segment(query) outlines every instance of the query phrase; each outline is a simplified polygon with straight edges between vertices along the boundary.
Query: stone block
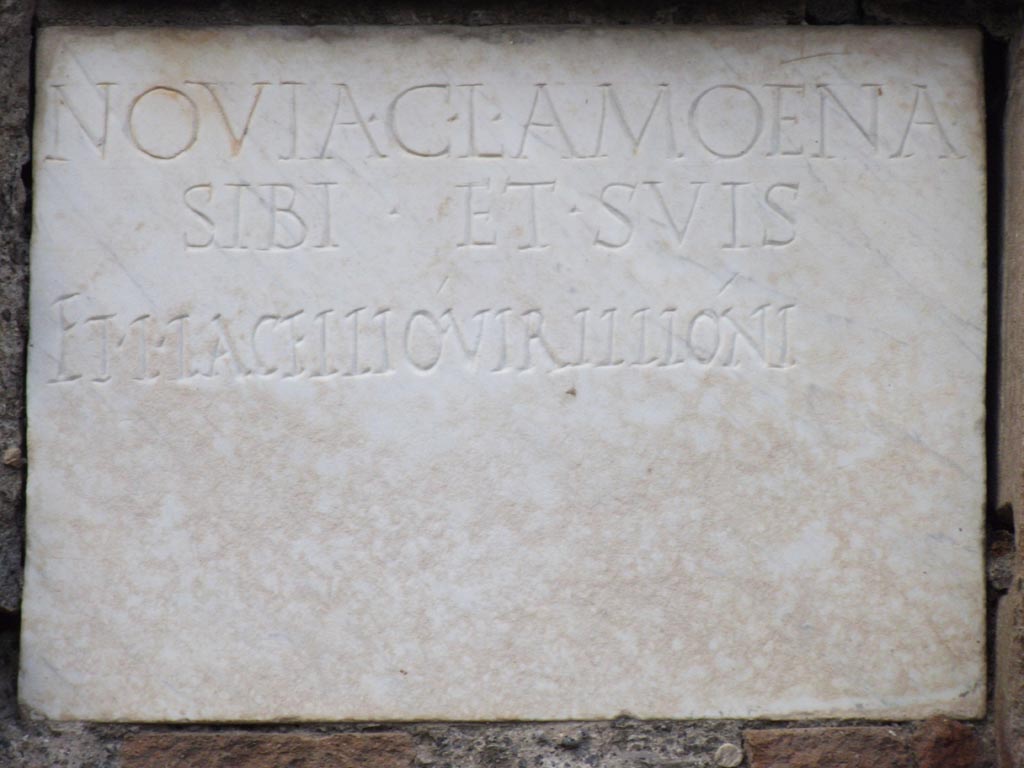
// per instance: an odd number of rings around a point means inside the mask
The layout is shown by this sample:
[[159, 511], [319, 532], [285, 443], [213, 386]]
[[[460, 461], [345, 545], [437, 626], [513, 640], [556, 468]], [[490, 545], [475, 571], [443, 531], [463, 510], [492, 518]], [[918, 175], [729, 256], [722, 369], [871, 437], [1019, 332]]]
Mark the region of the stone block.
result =
[[265, 28], [249, 29], [43, 29], [39, 43], [32, 268], [28, 544], [20, 694], [27, 707], [57, 719], [216, 721], [379, 719], [548, 720], [604, 718], [978, 716], [985, 705], [982, 509], [984, 498], [985, 190], [979, 35], [969, 31], [847, 29]]

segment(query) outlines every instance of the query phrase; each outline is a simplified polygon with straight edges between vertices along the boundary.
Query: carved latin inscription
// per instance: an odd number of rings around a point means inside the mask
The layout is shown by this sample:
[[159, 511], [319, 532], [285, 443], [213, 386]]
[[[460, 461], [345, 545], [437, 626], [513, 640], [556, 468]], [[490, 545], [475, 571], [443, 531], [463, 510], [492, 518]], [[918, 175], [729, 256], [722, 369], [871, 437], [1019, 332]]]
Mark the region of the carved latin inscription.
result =
[[49, 718], [143, 722], [337, 722], [846, 717], [882, 720], [981, 716], [986, 701], [980, 519], [984, 496], [984, 150], [977, 36], [962, 30], [804, 28], [692, 29], [666, 28], [44, 28], [39, 34], [34, 137], [27, 561], [19, 692], [27, 709]]
[[[257, 156], [270, 158], [277, 175], [216, 182], [198, 179], [181, 191], [182, 242], [186, 249], [262, 250], [339, 249], [333, 230], [351, 197], [367, 193], [367, 178], [353, 185], [323, 169], [366, 162], [369, 169], [400, 163], [451, 161], [459, 215], [450, 245], [459, 248], [487, 248], [507, 240], [520, 251], [545, 250], [544, 228], [582, 226], [592, 247], [619, 249], [629, 244], [637, 227], [665, 226], [672, 247], [683, 250], [690, 228], [706, 230], [718, 249], [782, 248], [798, 238], [800, 166], [810, 159], [840, 161], [857, 155], [889, 160], [964, 158], [955, 146], [950, 115], [941, 113], [942, 88], [926, 82], [901, 84], [805, 82], [771, 83], [548, 83], [498, 88], [491, 83], [410, 83], [392, 93], [377, 93], [361, 84], [266, 78], [244, 83], [219, 81], [212, 72], [210, 79], [162, 83], [143, 88], [123, 82], [47, 81], [55, 112], [44, 140], [44, 161], [68, 163], [98, 160], [101, 165], [121, 154], [162, 162], [187, 160], [191, 152], [233, 163]], [[579, 164], [594, 179], [593, 187], [560, 192], [558, 178], [520, 179], [507, 169], [531, 161]], [[719, 180], [693, 167], [767, 157], [766, 175], [756, 179], [739, 171]], [[659, 159], [666, 175], [661, 178], [629, 177], [599, 168], [633, 157]], [[717, 123], [728, 113], [729, 131], [723, 132]], [[378, 216], [396, 210], [383, 200]], [[125, 132], [110, 132], [111, 123], [128, 127]]]
[[[49, 133], [44, 138], [45, 161], [70, 162], [92, 156], [104, 161], [123, 151], [164, 162], [203, 150], [242, 160], [251, 152], [282, 160], [330, 164], [334, 160], [392, 159], [527, 160], [554, 158], [587, 161], [629, 157], [641, 153], [669, 161], [733, 160], [753, 157], [845, 159], [862, 154], [900, 160], [922, 154], [938, 158], [962, 158], [950, 129], [952, 115], [942, 113], [943, 89], [934, 83], [787, 82], [651, 83], [619, 82], [507, 84], [440, 82], [407, 84], [385, 94], [365, 84], [290, 79], [219, 82], [213, 72], [210, 81], [165, 81], [143, 87], [128, 82], [46, 81], [55, 110]], [[718, 127], [722, 114], [729, 114], [731, 129], [726, 136]], [[110, 132], [110, 124], [127, 126], [126, 132]]]
[[52, 383], [110, 382], [115, 374], [126, 381], [189, 380], [195, 377], [302, 379], [437, 372], [443, 365], [476, 373], [539, 372], [551, 374], [578, 369], [710, 367], [784, 369], [794, 366], [791, 348], [793, 305], [761, 305], [750, 311], [719, 303], [713, 308], [581, 308], [567, 312], [482, 308], [462, 314], [451, 308], [417, 309], [405, 312], [369, 307], [254, 313], [228, 321], [220, 312], [202, 318], [186, 313], [163, 319], [144, 314], [132, 317], [119, 312], [85, 316], [75, 310], [84, 297], [67, 294], [52, 305], [61, 335]]

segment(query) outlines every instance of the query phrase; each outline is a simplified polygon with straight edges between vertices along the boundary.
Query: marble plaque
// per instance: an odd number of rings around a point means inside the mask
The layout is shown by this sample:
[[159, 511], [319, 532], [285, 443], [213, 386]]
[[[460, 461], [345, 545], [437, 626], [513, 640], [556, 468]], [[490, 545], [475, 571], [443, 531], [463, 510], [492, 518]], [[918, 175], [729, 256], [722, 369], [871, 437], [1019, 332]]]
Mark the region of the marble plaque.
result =
[[983, 405], [986, 312], [983, 127], [978, 34], [966, 31], [780, 28], [771, 30], [370, 28], [137, 30], [44, 28], [38, 58], [29, 378], [28, 546], [20, 696], [27, 707], [51, 718], [184, 721], [654, 718], [978, 715], [984, 708]]

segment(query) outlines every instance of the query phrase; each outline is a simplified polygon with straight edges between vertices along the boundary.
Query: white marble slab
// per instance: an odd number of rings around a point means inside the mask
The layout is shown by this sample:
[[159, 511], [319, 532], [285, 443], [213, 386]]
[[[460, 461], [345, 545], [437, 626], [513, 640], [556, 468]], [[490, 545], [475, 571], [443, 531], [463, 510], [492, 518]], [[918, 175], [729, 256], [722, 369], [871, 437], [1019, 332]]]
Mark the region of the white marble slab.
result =
[[97, 30], [43, 29], [38, 62], [29, 398], [28, 556], [20, 694], [26, 706], [48, 717], [109, 720], [502, 719], [868, 716], [979, 715], [984, 705], [982, 522], [985, 317], [984, 158], [978, 35], [964, 31], [836, 29], [319, 29]]

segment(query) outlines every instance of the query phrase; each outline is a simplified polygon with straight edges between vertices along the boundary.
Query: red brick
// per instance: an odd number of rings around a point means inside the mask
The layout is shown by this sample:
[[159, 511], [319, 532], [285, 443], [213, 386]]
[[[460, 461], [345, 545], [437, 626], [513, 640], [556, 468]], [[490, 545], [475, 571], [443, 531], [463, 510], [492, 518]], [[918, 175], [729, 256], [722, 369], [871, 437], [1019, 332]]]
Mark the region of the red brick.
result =
[[900, 731], [882, 727], [837, 727], [833, 728], [814, 728], [751, 730], [744, 734], [750, 768], [908, 768], [914, 764], [912, 751]]
[[917, 761], [917, 768], [976, 768], [980, 763], [980, 742], [974, 729], [967, 725], [944, 717], [934, 717], [918, 725], [912, 740], [913, 747]]
[[126, 737], [121, 748], [121, 768], [410, 768], [414, 755], [413, 740], [405, 733], [391, 733], [314, 735], [310, 734], [263, 734], [240, 732], [206, 733], [183, 732], [135, 733]]

